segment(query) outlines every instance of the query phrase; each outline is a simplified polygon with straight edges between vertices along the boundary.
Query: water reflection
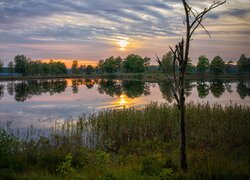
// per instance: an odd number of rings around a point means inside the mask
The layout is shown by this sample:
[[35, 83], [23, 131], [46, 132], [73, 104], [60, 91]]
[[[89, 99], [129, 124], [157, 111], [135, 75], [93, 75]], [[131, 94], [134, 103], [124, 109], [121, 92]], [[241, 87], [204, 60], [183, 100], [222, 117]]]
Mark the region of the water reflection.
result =
[[216, 81], [211, 82], [210, 89], [211, 89], [211, 93], [215, 96], [213, 97], [220, 98], [221, 96], [225, 91], [225, 87], [223, 83], [224, 82], [220, 80], [216, 80]]
[[230, 93], [232, 93], [233, 92], [232, 87], [230, 82], [228, 82], [220, 80], [214, 80], [209, 82], [203, 81], [198, 81], [197, 84], [196, 88], [197, 88], [199, 98], [203, 99], [207, 97], [209, 95], [209, 91], [215, 98], [220, 98], [226, 91]]
[[14, 99], [18, 102], [23, 102], [29, 99], [33, 96], [39, 96], [45, 93], [49, 93], [51, 96], [55, 94], [55, 93], [59, 93], [64, 92], [66, 87], [67, 87], [67, 83], [66, 80], [62, 79], [58, 80], [33, 80], [13, 82], [9, 82], [7, 85], [7, 90], [9, 94], [9, 95], [13, 96], [14, 94]]
[[[173, 94], [171, 83], [168, 81], [163, 82], [159, 83], [159, 87], [162, 94], [162, 97], [168, 101], [170, 104], [174, 99], [174, 92]], [[187, 80], [185, 83], [185, 96], [187, 97], [191, 95], [192, 93], [193, 87], [196, 85], [191, 81]]]
[[[16, 81], [12, 82], [0, 82], [0, 127], [9, 121], [13, 122], [12, 126], [18, 127], [28, 127], [32, 124], [42, 127], [52, 127], [55, 122], [62, 122], [68, 120], [69, 117], [77, 119], [82, 113], [89, 113], [108, 108], [119, 108], [135, 106], [136, 107], [141, 107], [153, 101], [161, 103], [167, 101], [171, 103], [175, 102], [171, 89], [171, 85], [167, 82], [151, 83], [135, 80], [131, 81], [127, 80], [82, 79], [65, 79], [43, 80]], [[245, 80], [237, 81], [231, 81], [214, 80], [210, 81], [186, 81], [185, 88], [186, 102], [208, 102], [212, 104], [216, 102], [225, 105], [231, 102], [239, 104], [243, 104], [250, 105], [250, 81]]]
[[250, 82], [248, 81], [240, 81], [237, 85], [237, 91], [241, 98], [241, 99], [245, 99], [245, 97], [250, 96]]
[[120, 97], [123, 95], [133, 99], [139, 97], [144, 94], [146, 96], [150, 95], [150, 88], [149, 84], [141, 81], [131, 81], [125, 80], [121, 82], [120, 81], [110, 80], [101, 80], [98, 87], [98, 91], [100, 94], [104, 94], [104, 93], [112, 97], [116, 96]]
[[0, 84], [0, 101], [1, 99], [4, 95], [4, 85], [2, 84]]
[[204, 82], [200, 81], [202, 82], [197, 82], [197, 86], [198, 96], [202, 99], [203, 99], [209, 94], [210, 86], [208, 82]]
[[[86, 79], [72, 79], [68, 80], [64, 79], [55, 79], [53, 80], [34, 80], [22, 81], [6, 82], [0, 83], [0, 100], [3, 99], [5, 90], [10, 96], [14, 96], [14, 99], [18, 102], [23, 102], [30, 99], [34, 96], [41, 96], [45, 93], [49, 93], [51, 96], [65, 91], [66, 88], [71, 86], [72, 92], [74, 94], [79, 94], [79, 86], [86, 86], [86, 90], [91, 90], [97, 84], [97, 92], [100, 94], [105, 94], [111, 97], [119, 97], [120, 99], [119, 104], [125, 104], [125, 98], [135, 99], [141, 97], [142, 95], [146, 96], [150, 96], [151, 92], [151, 87], [154, 89], [157, 84], [156, 83], [149, 83], [137, 80], [108, 80], [104, 79], [100, 80]], [[232, 84], [236, 84], [235, 91], [241, 99], [245, 99], [246, 97], [250, 97], [250, 81], [247, 80], [233, 81], [214, 80], [210, 81], [189, 81], [191, 80], [185, 82], [185, 94], [188, 98], [194, 91], [195, 88], [198, 94], [198, 98], [205, 99], [210, 93], [215, 98], [220, 98], [225, 92], [233, 93]], [[163, 98], [169, 102], [173, 102], [174, 98], [170, 82], [159, 82], [158, 85], [160, 91]]]

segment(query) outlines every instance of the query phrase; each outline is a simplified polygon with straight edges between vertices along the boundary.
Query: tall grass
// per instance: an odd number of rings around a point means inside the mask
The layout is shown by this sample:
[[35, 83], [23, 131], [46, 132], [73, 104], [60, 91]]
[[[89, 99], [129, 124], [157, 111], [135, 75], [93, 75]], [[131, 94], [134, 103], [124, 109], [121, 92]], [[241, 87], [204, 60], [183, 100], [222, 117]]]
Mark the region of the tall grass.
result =
[[174, 105], [151, 103], [142, 109], [132, 108], [116, 110], [112, 109], [108, 109], [100, 112], [82, 116], [76, 121], [70, 120], [60, 125], [56, 125], [52, 128], [47, 136], [34, 136], [34, 128], [29, 129], [29, 135], [24, 138], [16, 137], [12, 134], [4, 130], [1, 130], [0, 137], [0, 177], [39, 177], [39, 174], [45, 174], [48, 179], [52, 178], [59, 178], [63, 175], [73, 178], [95, 178], [97, 177], [122, 179], [122, 177], [142, 179], [154, 176], [157, 179], [165, 177], [200, 179], [211, 179], [215, 178], [220, 179], [231, 177], [236, 178], [249, 178], [250, 166], [250, 135], [249, 131], [250, 127], [250, 107], [230, 104], [224, 107], [218, 104], [211, 105], [207, 104], [195, 104], [191, 103], [187, 105], [187, 127], [188, 157], [190, 168], [188, 174], [182, 174], [177, 171], [178, 161], [178, 139], [179, 134], [178, 117], [178, 110]]

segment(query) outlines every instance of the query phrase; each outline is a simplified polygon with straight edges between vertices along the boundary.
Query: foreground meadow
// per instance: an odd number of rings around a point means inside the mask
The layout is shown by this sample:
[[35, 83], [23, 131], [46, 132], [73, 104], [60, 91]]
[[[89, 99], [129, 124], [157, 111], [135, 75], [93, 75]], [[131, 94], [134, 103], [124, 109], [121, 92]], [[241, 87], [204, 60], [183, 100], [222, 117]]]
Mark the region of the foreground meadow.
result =
[[1, 130], [0, 135], [0, 178], [5, 179], [116, 179], [246, 179], [250, 178], [250, 136], [249, 132], [250, 126], [250, 107], [230, 104], [224, 107], [220, 105], [198, 104], [191, 103], [187, 105], [187, 137], [188, 147], [187, 151], [189, 168], [187, 172], [183, 173], [178, 170], [178, 158], [179, 154], [178, 145], [178, 136], [179, 132], [178, 125], [178, 109], [172, 105], [151, 103], [142, 109], [130, 108], [126, 109], [114, 110], [110, 109], [80, 117], [77, 121], [70, 120], [62, 125], [56, 125], [46, 135], [42, 135], [31, 127], [25, 137], [19, 137], [10, 129]]

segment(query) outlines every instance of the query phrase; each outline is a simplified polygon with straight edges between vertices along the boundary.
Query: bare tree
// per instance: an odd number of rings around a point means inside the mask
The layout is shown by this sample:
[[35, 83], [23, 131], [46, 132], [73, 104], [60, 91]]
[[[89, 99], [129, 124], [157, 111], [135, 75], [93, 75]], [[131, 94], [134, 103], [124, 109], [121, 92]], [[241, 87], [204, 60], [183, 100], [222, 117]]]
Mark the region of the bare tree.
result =
[[[226, 0], [222, 1], [215, 1], [207, 8], [200, 12], [197, 11], [192, 7], [188, 4], [186, 0], [182, 0], [184, 8], [185, 14], [186, 37], [184, 38], [176, 45], [174, 49], [171, 46], [170, 48], [173, 54], [173, 78], [171, 79], [168, 74], [158, 56], [156, 56], [158, 62], [167, 78], [168, 81], [171, 82], [171, 86], [179, 111], [179, 115], [180, 137], [180, 167], [183, 171], [187, 170], [186, 147], [186, 130], [185, 125], [186, 115], [185, 92], [185, 84], [186, 72], [189, 56], [189, 52], [191, 39], [194, 33], [199, 27], [203, 28], [210, 38], [210, 35], [208, 31], [202, 23], [206, 17], [205, 15], [210, 11], [227, 2]], [[178, 66], [178, 72], [175, 71]]]

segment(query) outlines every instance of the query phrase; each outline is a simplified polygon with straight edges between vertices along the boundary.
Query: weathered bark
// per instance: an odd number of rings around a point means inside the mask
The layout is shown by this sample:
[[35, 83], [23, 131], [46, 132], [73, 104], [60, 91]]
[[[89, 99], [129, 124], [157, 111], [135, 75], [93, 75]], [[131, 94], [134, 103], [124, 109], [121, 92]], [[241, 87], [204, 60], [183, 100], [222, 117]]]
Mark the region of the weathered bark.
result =
[[[179, 115], [180, 137], [180, 166], [181, 170], [186, 171], [187, 169], [186, 141], [186, 128], [185, 124], [186, 118], [185, 90], [185, 81], [187, 64], [188, 64], [190, 44], [191, 38], [193, 34], [198, 27], [202, 27], [207, 33], [210, 38], [210, 34], [202, 24], [204, 17], [208, 12], [217, 7], [227, 2], [225, 0], [222, 2], [218, 1], [213, 3], [210, 7], [206, 8], [201, 12], [199, 13], [191, 7], [189, 5], [186, 0], [182, 0], [184, 8], [185, 13], [186, 37], [184, 41], [184, 39], [179, 43], [175, 47], [175, 51], [170, 47], [173, 54], [173, 68], [174, 80], [172, 81], [163, 66], [159, 58], [157, 56], [157, 61], [162, 68], [164, 73], [167, 77], [168, 81], [171, 82], [172, 91], [176, 100], [179, 111]], [[175, 71], [175, 70], [178, 64], [179, 71], [178, 78]]]
[[188, 170], [187, 169], [186, 149], [186, 129], [185, 125], [186, 115], [186, 109], [184, 93], [184, 89], [182, 89], [180, 100], [179, 116], [180, 130], [180, 168], [184, 171]]

